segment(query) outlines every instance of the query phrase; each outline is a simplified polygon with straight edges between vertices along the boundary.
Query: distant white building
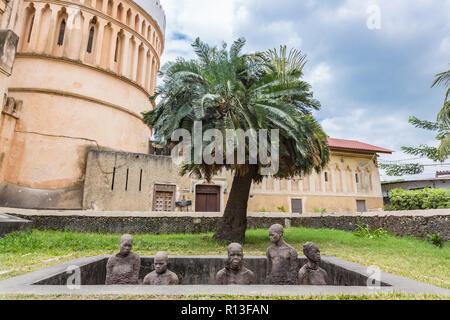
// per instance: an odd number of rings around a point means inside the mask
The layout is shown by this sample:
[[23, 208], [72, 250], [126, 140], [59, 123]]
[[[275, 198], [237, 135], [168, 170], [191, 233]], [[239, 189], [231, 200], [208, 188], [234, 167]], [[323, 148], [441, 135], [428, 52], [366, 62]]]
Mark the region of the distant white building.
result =
[[424, 179], [416, 180], [409, 180], [407, 181], [403, 180], [399, 181], [387, 182], [382, 183], [382, 189], [384, 204], [389, 206], [390, 202], [390, 194], [391, 190], [396, 189], [402, 189], [407, 191], [418, 190], [422, 190], [427, 188], [436, 189], [450, 189], [450, 171], [443, 171], [437, 172], [435, 178]]

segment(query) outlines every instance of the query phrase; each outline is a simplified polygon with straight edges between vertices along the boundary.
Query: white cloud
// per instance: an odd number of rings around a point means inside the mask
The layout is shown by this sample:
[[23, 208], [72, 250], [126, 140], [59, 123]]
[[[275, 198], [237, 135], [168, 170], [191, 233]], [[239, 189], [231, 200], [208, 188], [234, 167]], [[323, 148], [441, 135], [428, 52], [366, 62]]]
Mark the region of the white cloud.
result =
[[[230, 42], [243, 35], [248, 41], [244, 51], [249, 52], [270, 49], [283, 44], [300, 49], [308, 54], [308, 63], [305, 70], [305, 80], [312, 85], [314, 96], [322, 102], [323, 108], [318, 114], [325, 130], [331, 137], [356, 140], [395, 150], [394, 155], [381, 157], [387, 160], [398, 160], [412, 157], [401, 152], [401, 146], [413, 146], [421, 144], [435, 144], [434, 133], [414, 128], [407, 120], [412, 114], [431, 120], [442, 100], [442, 93], [429, 88], [434, 75], [448, 67], [448, 54], [450, 50], [450, 0], [394, 0], [390, 1], [374, 0], [306, 0], [302, 1], [282, 0], [275, 1], [247, 0], [160, 0], [167, 16], [166, 44], [162, 62], [171, 61], [179, 56], [194, 57], [190, 43], [197, 37], [211, 44], [218, 44], [222, 41]], [[381, 10], [381, 30], [367, 30], [367, 8], [371, 5], [378, 5]], [[373, 63], [360, 54], [369, 48], [373, 54]], [[145, 8], [148, 0], [135, 0]], [[173, 37], [178, 34], [188, 37]], [[398, 80], [400, 73], [405, 74]], [[367, 84], [362, 80], [366, 76]]]
[[448, 55], [450, 52], [450, 37], [446, 37], [441, 41], [440, 50], [443, 53]]
[[226, 39], [231, 38], [233, 25], [234, 13], [234, 0], [221, 1], [199, 0], [162, 0], [161, 2], [166, 13], [167, 21], [167, 34], [169, 35], [173, 32], [177, 32], [185, 34], [192, 38], [200, 37], [207, 41], [217, 41], [217, 39]]
[[331, 68], [327, 62], [321, 62], [316, 66], [307, 74], [305, 76], [305, 80], [310, 83], [313, 87], [324, 86], [328, 84], [329, 84], [331, 80], [332, 82], [333, 76], [331, 72]]
[[378, 113], [375, 106], [371, 108], [347, 108], [343, 110], [341, 115], [325, 118], [321, 123], [326, 133], [332, 137], [343, 139], [356, 140], [375, 145], [396, 151], [400, 151], [402, 146], [414, 146], [420, 144], [433, 143], [433, 133], [422, 135], [417, 134], [422, 133], [420, 129], [413, 127], [408, 121], [410, 115], [404, 112], [393, 111], [388, 114]]

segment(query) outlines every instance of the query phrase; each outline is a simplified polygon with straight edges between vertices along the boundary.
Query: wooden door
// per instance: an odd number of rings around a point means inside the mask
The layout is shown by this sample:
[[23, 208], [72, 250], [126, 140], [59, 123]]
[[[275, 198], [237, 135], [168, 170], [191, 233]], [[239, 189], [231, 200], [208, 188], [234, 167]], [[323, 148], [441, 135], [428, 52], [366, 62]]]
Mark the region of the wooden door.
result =
[[156, 191], [155, 196], [155, 211], [162, 211], [167, 212], [174, 211], [172, 204], [173, 202], [173, 193], [171, 192], [164, 192]]
[[291, 202], [292, 213], [297, 213], [302, 214], [303, 212], [303, 206], [302, 199], [292, 199]]
[[176, 186], [170, 185], [154, 185], [153, 202], [153, 211], [166, 212], [175, 211], [175, 202]]
[[200, 185], [196, 187], [196, 195], [195, 212], [220, 212], [220, 187], [218, 186]]

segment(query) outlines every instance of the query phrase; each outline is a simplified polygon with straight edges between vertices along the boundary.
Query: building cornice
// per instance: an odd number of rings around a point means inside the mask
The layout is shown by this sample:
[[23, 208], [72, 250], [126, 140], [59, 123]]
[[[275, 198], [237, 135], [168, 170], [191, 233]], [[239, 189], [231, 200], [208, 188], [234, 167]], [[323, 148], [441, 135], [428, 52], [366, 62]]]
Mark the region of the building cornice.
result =
[[17, 92], [22, 93], [35, 93], [53, 95], [67, 97], [86, 101], [112, 108], [128, 114], [136, 118], [141, 122], [143, 118], [142, 116], [123, 107], [98, 99], [79, 94], [74, 93], [66, 91], [49, 89], [37, 88], [13, 87], [7, 89], [11, 93]]
[[[34, 3], [49, 3], [62, 6], [75, 6], [79, 7], [84, 11], [88, 12], [95, 16], [100, 17], [108, 21], [116, 24], [145, 43], [151, 48], [153, 54], [157, 57], [158, 65], [160, 65], [160, 55], [149, 41], [134, 29], [113, 17], [110, 16], [101, 11], [99, 11], [95, 8], [90, 7], [78, 2], [59, 0], [24, 0], [25, 2]], [[161, 41], [161, 55], [164, 50], [165, 46], [165, 37], [156, 21], [147, 13], [145, 15], [152, 23], [152, 25], [157, 32]], [[145, 11], [133, 2], [137, 6], [144, 12]]]

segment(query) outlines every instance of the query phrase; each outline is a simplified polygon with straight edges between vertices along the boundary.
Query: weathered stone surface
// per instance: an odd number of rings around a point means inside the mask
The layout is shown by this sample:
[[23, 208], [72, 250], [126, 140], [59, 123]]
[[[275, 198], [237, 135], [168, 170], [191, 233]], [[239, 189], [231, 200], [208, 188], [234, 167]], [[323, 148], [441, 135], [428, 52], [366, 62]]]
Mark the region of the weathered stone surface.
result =
[[[70, 230], [84, 232], [104, 232], [121, 234], [126, 233], [137, 234], [146, 233], [157, 234], [180, 233], [202, 233], [215, 231], [221, 218], [221, 213], [192, 213], [116, 212], [31, 210], [4, 208], [0, 208], [0, 213], [6, 213], [33, 221], [35, 228], [42, 230]], [[362, 214], [307, 214], [271, 213], [248, 213], [248, 229], [267, 229], [272, 225], [277, 223], [286, 226], [287, 220], [292, 227], [325, 228], [349, 231], [355, 231], [359, 220], [363, 225], [368, 224], [371, 229], [382, 228], [394, 235], [401, 236], [412, 236], [425, 238], [430, 234], [438, 234], [446, 241], [450, 241], [450, 209], [436, 210], [366, 213]]]
[[132, 245], [132, 236], [127, 234], [123, 235], [120, 241], [120, 252], [113, 256], [109, 258], [106, 267], [106, 278], [105, 285], [129, 285], [138, 284], [139, 275], [140, 267], [141, 260], [139, 256], [131, 251]]
[[250, 285], [255, 283], [255, 277], [254, 273], [243, 265], [244, 261], [244, 256], [243, 249], [241, 245], [237, 243], [233, 243], [228, 246], [228, 258], [226, 262], [225, 267], [218, 272], [216, 276], [216, 284], [221, 285]]
[[[367, 288], [368, 272], [367, 267], [332, 257], [323, 256], [320, 265], [329, 275], [331, 286], [283, 286], [263, 285], [266, 271], [266, 258], [262, 256], [245, 258], [245, 265], [255, 271], [258, 285], [232, 286], [221, 286], [215, 285], [215, 272], [221, 268], [228, 257], [220, 256], [175, 256], [169, 257], [169, 267], [181, 276], [180, 281], [181, 286], [138, 286], [134, 285], [108, 286], [102, 285], [106, 279], [105, 266], [109, 256], [96, 256], [72, 261], [44, 269], [28, 274], [0, 282], [0, 293], [9, 294], [77, 294], [82, 295], [105, 294], [132, 295], [144, 294], [157, 295], [196, 295], [201, 294], [208, 295], [221, 294], [259, 296], [284, 295], [337, 294], [352, 294], [352, 295], [395, 292], [420, 294], [429, 293], [449, 295], [450, 291], [413, 280], [383, 272], [380, 274], [382, 282], [380, 288]], [[81, 270], [81, 287], [77, 289], [70, 288], [67, 284], [72, 273], [67, 271], [75, 266]], [[141, 270], [139, 278], [141, 279], [152, 269], [154, 257], [141, 257]], [[306, 263], [306, 257], [299, 257], [300, 266]]]
[[155, 270], [147, 275], [144, 279], [143, 284], [146, 285], [178, 285], [179, 281], [178, 276], [173, 272], [168, 269], [168, 255], [164, 252], [159, 252], [155, 255], [154, 262]]
[[327, 285], [329, 282], [327, 273], [324, 269], [320, 267], [321, 257], [319, 248], [313, 242], [309, 242], [303, 245], [303, 251], [307, 259], [307, 263], [302, 267], [298, 273], [298, 283], [301, 285]]
[[298, 255], [297, 251], [283, 240], [283, 226], [279, 224], [275, 224], [270, 227], [269, 232], [269, 237], [273, 245], [268, 248], [266, 253], [267, 259], [267, 274], [266, 283], [276, 285], [292, 285], [297, 284], [298, 260]]

